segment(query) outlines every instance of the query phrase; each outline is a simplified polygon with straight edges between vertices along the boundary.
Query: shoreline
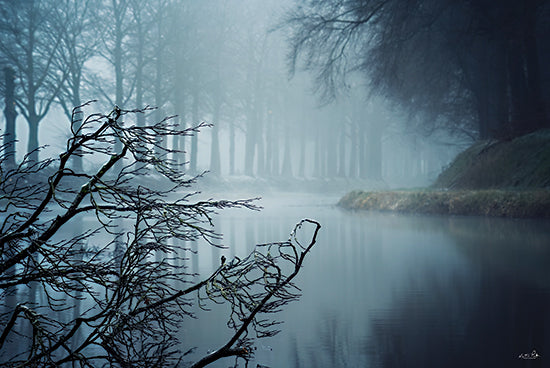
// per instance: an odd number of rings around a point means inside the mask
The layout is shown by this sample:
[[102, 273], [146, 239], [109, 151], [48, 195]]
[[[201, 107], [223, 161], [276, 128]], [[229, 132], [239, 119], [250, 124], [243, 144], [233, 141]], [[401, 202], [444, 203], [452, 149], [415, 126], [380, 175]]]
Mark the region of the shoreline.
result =
[[550, 190], [545, 189], [515, 190], [488, 189], [482, 190], [444, 190], [427, 189], [423, 190], [368, 191], [357, 190], [349, 192], [340, 199], [337, 205], [345, 209], [358, 210], [383, 211], [418, 214], [447, 215], [480, 216], [514, 218], [550, 218]]

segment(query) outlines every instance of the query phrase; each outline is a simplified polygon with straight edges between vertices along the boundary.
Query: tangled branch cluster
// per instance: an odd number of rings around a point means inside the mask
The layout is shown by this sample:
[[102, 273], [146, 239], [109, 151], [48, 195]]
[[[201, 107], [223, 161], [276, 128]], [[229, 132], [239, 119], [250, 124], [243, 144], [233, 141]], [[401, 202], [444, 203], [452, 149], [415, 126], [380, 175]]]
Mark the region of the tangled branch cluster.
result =
[[[227, 325], [236, 332], [225, 345], [210, 354], [191, 367], [202, 367], [209, 363], [222, 357], [235, 355], [247, 358], [252, 354], [252, 340], [248, 335], [248, 327], [252, 326], [258, 338], [275, 336], [280, 331], [274, 327], [279, 323], [265, 316], [277, 312], [285, 305], [300, 298], [299, 288], [292, 282], [302, 266], [305, 257], [315, 243], [320, 224], [314, 220], [304, 219], [296, 225], [288, 241], [279, 243], [259, 244], [250, 255], [243, 259], [236, 258], [227, 264], [223, 264], [215, 274], [206, 283], [201, 300], [209, 299], [217, 303], [228, 302], [231, 306], [231, 314]], [[301, 244], [296, 235], [298, 230], [306, 223], [314, 226], [313, 234], [310, 242], [305, 246]]]
[[[283, 305], [297, 298], [292, 282], [302, 264], [303, 258], [315, 242], [318, 224], [310, 245], [302, 248], [293, 241], [256, 247], [267, 250], [266, 254], [256, 251], [242, 260], [236, 259], [223, 264], [213, 274], [194, 284], [190, 283], [183, 256], [186, 242], [204, 239], [211, 244], [220, 236], [214, 231], [211, 216], [221, 208], [240, 207], [257, 210], [254, 199], [231, 201], [194, 201], [196, 192], [189, 191], [198, 177], [184, 176], [181, 165], [174, 159], [178, 153], [162, 144], [168, 137], [192, 135], [207, 124], [181, 130], [170, 118], [149, 126], [130, 125], [126, 119], [151, 109], [126, 111], [116, 108], [108, 115], [92, 114], [83, 119], [86, 104], [73, 110], [72, 135], [59, 158], [34, 162], [27, 155], [18, 166], [10, 166], [5, 154], [0, 156], [0, 296], [4, 302], [0, 314], [0, 365], [56, 367], [66, 365], [93, 366], [150, 367], [178, 366], [183, 360], [182, 344], [175, 335], [182, 320], [190, 315], [191, 294], [230, 303], [233, 312], [228, 325], [236, 330], [230, 341], [215, 356], [209, 355], [194, 365], [203, 366], [224, 356], [248, 357], [245, 351], [251, 344], [247, 331], [251, 324], [260, 336], [272, 336], [272, 322], [257, 318], [260, 314], [276, 312]], [[88, 158], [91, 170], [77, 171], [71, 167], [71, 160], [77, 156]], [[278, 265], [279, 260], [293, 266], [289, 273]]]

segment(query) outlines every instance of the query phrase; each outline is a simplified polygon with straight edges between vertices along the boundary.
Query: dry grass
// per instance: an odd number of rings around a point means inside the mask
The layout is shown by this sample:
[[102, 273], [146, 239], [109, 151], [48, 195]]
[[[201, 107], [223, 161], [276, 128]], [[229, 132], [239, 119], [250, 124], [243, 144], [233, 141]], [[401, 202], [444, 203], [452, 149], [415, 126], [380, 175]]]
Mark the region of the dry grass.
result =
[[341, 199], [338, 204], [342, 207], [350, 209], [385, 211], [394, 211], [408, 213], [437, 214], [493, 216], [502, 217], [525, 218], [550, 218], [550, 190], [539, 189], [539, 190], [514, 191], [508, 190], [467, 190], [445, 191], [432, 190], [420, 191], [384, 191], [368, 192], [358, 191], [350, 192]]

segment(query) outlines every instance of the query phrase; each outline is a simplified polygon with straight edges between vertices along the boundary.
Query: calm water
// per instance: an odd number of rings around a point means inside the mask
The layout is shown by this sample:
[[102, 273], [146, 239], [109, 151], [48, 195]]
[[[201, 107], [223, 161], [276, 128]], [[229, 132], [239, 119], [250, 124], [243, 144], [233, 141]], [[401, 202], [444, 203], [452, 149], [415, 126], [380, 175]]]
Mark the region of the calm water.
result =
[[[237, 210], [226, 211], [217, 218], [217, 225], [231, 249], [219, 251], [199, 244], [199, 255], [191, 258], [191, 266], [195, 271], [208, 272], [218, 265], [220, 256], [245, 255], [256, 243], [285, 240], [296, 222], [305, 217], [317, 219], [323, 225], [318, 242], [306, 262], [297, 282], [304, 292], [300, 301], [289, 306], [277, 317], [284, 322], [281, 333], [274, 338], [260, 340], [254, 363], [274, 367], [550, 367], [550, 223], [542, 221], [494, 219], [463, 217], [431, 217], [344, 211], [332, 206], [338, 199], [285, 195], [263, 200], [264, 209], [261, 213]], [[197, 353], [203, 353], [220, 345], [228, 333], [224, 325], [226, 314], [224, 308], [216, 308], [205, 318], [186, 322], [182, 331], [183, 340], [198, 346]], [[538, 359], [529, 361], [518, 359], [520, 353], [530, 353], [534, 348], [542, 356]], [[228, 360], [214, 366], [227, 368], [234, 360]]]
[[[244, 256], [254, 249], [254, 244], [286, 240], [295, 223], [306, 217], [317, 220], [323, 225], [317, 242], [298, 277], [297, 283], [303, 292], [303, 297], [276, 316], [284, 322], [281, 333], [274, 338], [257, 341], [256, 359], [249, 367], [265, 366], [273, 368], [344, 367], [550, 367], [550, 221], [492, 219], [465, 217], [432, 217], [345, 211], [333, 206], [337, 198], [285, 194], [266, 198], [259, 203], [266, 208], [260, 212], [234, 209], [223, 211], [215, 220], [218, 231], [224, 234], [223, 242], [231, 248], [222, 250], [203, 244], [189, 245], [199, 250], [197, 255], [189, 255], [188, 265], [191, 271], [206, 275], [219, 265], [220, 257]], [[212, 306], [212, 312], [196, 311], [199, 319], [184, 321], [180, 336], [187, 348], [197, 347], [194, 354], [188, 356], [190, 361], [223, 344], [230, 333], [225, 324], [228, 316], [226, 307]], [[534, 349], [542, 356], [536, 360], [520, 360], [518, 354], [529, 353]], [[214, 367], [232, 367], [234, 359], [217, 362]]]

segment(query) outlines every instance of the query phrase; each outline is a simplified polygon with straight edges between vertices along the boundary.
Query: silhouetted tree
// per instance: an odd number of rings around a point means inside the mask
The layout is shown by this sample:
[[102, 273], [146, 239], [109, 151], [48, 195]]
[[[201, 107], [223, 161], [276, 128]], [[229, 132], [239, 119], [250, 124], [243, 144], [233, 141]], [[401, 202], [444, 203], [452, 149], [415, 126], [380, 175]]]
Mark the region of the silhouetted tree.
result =
[[[58, 2], [52, 26], [61, 37], [61, 42], [53, 61], [57, 70], [65, 71], [66, 75], [65, 82], [62, 86], [57, 99], [68, 119], [72, 118], [72, 107], [82, 105], [82, 95], [85, 79], [85, 65], [97, 52], [98, 41], [101, 33], [95, 25], [94, 11], [100, 4], [98, 0], [65, 0]], [[74, 165], [76, 170], [82, 170], [82, 158], [79, 154], [74, 156]], [[79, 130], [77, 125], [73, 130]], [[77, 119], [76, 124], [81, 123]]]
[[15, 102], [20, 113], [26, 120], [29, 128], [27, 152], [30, 160], [38, 161], [38, 134], [39, 124], [46, 115], [55, 99], [59, 94], [66, 77], [65, 71], [57, 68], [55, 62], [62, 40], [62, 34], [58, 31], [66, 25], [62, 24], [53, 25], [51, 20], [55, 19], [56, 6], [54, 2], [44, 0], [30, 1], [6, 1], [0, 1], [0, 13], [2, 18], [0, 22], [0, 53], [5, 63], [15, 71], [16, 84], [15, 89]]
[[[58, 158], [32, 161], [28, 158], [15, 168], [3, 171], [0, 180], [0, 210], [4, 214], [0, 228], [0, 297], [19, 301], [6, 304], [0, 318], [0, 360], [9, 366], [68, 366], [153, 367], [174, 366], [186, 357], [184, 346], [192, 346], [192, 341], [179, 342], [175, 336], [180, 322], [191, 314], [189, 295], [196, 294], [201, 307], [208, 301], [229, 303], [231, 310], [228, 325], [234, 332], [223, 346], [196, 362], [192, 367], [202, 367], [223, 357], [234, 356], [248, 360], [253, 353], [251, 330], [259, 337], [272, 336], [278, 332], [273, 321], [268, 316], [299, 297], [293, 281], [303, 264], [304, 258], [314, 245], [320, 225], [313, 220], [303, 220], [296, 226], [288, 241], [257, 246], [248, 257], [223, 260], [213, 273], [192, 284], [186, 283], [187, 270], [180, 260], [184, 242], [203, 238], [212, 245], [219, 235], [213, 230], [211, 215], [219, 209], [234, 207], [257, 208], [252, 200], [224, 201], [195, 201], [189, 191], [197, 178], [187, 176], [167, 158], [169, 151], [156, 137], [189, 136], [205, 125], [179, 130], [170, 119], [142, 127], [128, 120], [149, 110], [126, 111], [116, 107], [109, 115], [91, 114], [83, 119], [79, 116], [88, 104], [74, 109], [73, 119], [82, 119], [68, 141], [66, 149]], [[92, 170], [80, 171], [68, 168], [68, 161], [78, 152], [83, 156], [93, 155], [95, 164]], [[31, 284], [41, 291], [41, 297], [30, 300], [17, 290]], [[312, 225], [311, 241], [301, 244], [296, 234], [303, 225]], [[72, 225], [84, 230], [72, 236], [63, 236], [59, 233]], [[93, 224], [83, 227], [81, 221], [91, 219]], [[167, 154], [159, 158], [158, 150]], [[115, 142], [120, 142], [121, 148], [115, 148]]]
[[128, 101], [133, 97], [135, 87], [136, 79], [133, 78], [135, 63], [131, 62], [134, 60], [134, 51], [130, 46], [130, 36], [133, 31], [135, 26], [131, 12], [132, 0], [106, 0], [98, 9], [98, 22], [96, 26], [100, 26], [102, 31], [101, 38], [101, 43], [98, 48], [98, 54], [111, 69], [115, 83], [113, 85], [108, 82], [111, 76], [105, 73], [105, 70], [101, 70], [90, 78], [94, 88], [99, 92], [109, 105], [125, 106]]
[[4, 136], [3, 146], [5, 150], [4, 152], [5, 164], [9, 168], [13, 168], [15, 165], [15, 154], [16, 132], [16, 128], [15, 124], [17, 113], [15, 107], [16, 102], [15, 99], [15, 87], [14, 82], [15, 74], [13, 69], [7, 66], [3, 69], [5, 81], [3, 87], [4, 97], [4, 113], [6, 124]]
[[333, 98], [337, 89], [346, 86], [346, 76], [352, 71], [361, 70], [366, 72], [372, 90], [389, 98], [401, 108], [414, 114], [422, 113], [424, 123], [431, 130], [441, 127], [470, 134], [476, 130], [481, 138], [514, 136], [545, 127], [549, 124], [543, 92], [548, 83], [542, 77], [540, 65], [548, 64], [548, 55], [542, 52], [544, 42], [548, 35], [548, 29], [541, 26], [545, 18], [542, 10], [548, 7], [547, 0], [493, 2], [489, 1], [383, 0], [364, 1], [356, 0], [323, 0], [299, 6], [287, 19], [293, 27], [291, 61], [294, 66], [298, 65], [301, 57], [305, 65], [316, 73], [316, 81], [325, 99]]
[[[134, 29], [131, 46], [135, 51], [135, 78], [136, 82], [135, 95], [135, 102], [137, 107], [143, 107], [143, 104], [146, 86], [144, 73], [146, 65], [151, 62], [151, 58], [148, 57], [147, 46], [150, 40], [147, 36], [148, 31], [152, 26], [151, 20], [147, 13], [149, 9], [147, 2], [136, 0], [131, 1], [131, 12], [135, 26]], [[138, 125], [143, 126], [145, 122], [145, 116], [140, 114], [137, 121]]]

